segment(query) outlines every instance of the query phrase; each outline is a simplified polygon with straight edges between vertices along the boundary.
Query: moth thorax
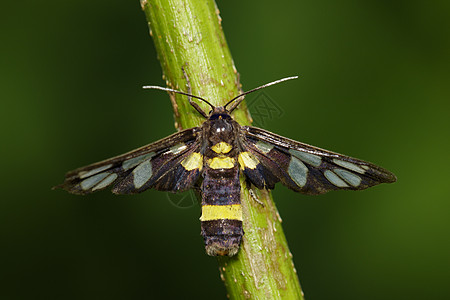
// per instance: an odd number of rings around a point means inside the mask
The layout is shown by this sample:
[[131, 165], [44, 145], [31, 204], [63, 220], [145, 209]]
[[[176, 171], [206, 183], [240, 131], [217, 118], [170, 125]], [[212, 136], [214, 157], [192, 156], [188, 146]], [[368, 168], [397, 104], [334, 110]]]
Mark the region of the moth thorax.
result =
[[233, 126], [229, 121], [221, 119], [211, 121], [209, 138], [213, 144], [214, 144], [221, 141], [230, 141], [230, 139], [234, 139], [233, 130]]

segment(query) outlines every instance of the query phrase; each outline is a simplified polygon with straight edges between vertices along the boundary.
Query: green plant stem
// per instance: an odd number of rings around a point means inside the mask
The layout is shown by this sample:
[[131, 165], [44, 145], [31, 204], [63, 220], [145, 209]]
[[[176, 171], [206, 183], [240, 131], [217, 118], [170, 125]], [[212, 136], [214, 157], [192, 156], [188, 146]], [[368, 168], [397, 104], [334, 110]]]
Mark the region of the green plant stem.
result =
[[[223, 105], [238, 93], [238, 76], [223, 33], [218, 9], [212, 0], [141, 0], [141, 6], [147, 18], [150, 34], [153, 38], [167, 86], [171, 88], [187, 91], [186, 81], [181, 70], [183, 66], [190, 79], [193, 94], [208, 99], [214, 106]], [[250, 194], [241, 178], [242, 193], [243, 223], [245, 233], [239, 253], [234, 257], [219, 257], [220, 276], [225, 283], [230, 299], [303, 299], [300, 285], [281, 225], [281, 219], [269, 191], [263, 190], [254, 190], [257, 197], [264, 205], [257, 203]], [[205, 121], [188, 102], [185, 96], [170, 94], [175, 116], [177, 130], [201, 125]], [[248, 125], [252, 122], [246, 106], [244, 102], [233, 113], [233, 118], [242, 125]], [[199, 103], [206, 112], [210, 109], [205, 103]]]

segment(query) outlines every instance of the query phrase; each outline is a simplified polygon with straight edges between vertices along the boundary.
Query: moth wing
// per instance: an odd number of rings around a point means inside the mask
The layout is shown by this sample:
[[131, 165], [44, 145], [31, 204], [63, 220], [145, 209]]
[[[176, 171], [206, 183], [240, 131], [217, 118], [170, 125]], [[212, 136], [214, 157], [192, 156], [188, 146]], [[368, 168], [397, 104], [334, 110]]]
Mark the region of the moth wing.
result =
[[188, 190], [196, 183], [200, 175], [203, 165], [203, 155], [199, 153], [200, 146], [200, 142], [194, 142], [193, 144], [187, 145], [186, 149], [179, 153], [173, 153], [170, 150], [140, 164], [129, 174], [122, 180], [115, 185], [111, 192], [118, 194], [133, 194], [142, 192], [150, 188], [162, 191], [179, 192]]
[[[71, 171], [66, 174], [65, 181], [60, 185], [53, 187], [63, 189], [74, 194], [87, 194], [110, 187], [113, 187], [112, 191], [117, 194], [138, 193], [152, 187], [160, 190], [173, 191], [181, 191], [186, 190], [193, 186], [197, 180], [199, 175], [196, 169], [186, 170], [181, 164], [191, 153], [199, 148], [200, 139], [198, 133], [200, 128], [191, 128], [173, 134], [165, 138], [153, 143], [121, 155]], [[166, 182], [175, 175], [177, 176], [177, 181]]]
[[241, 142], [245, 151], [255, 159], [257, 163], [255, 169], [244, 168], [244, 172], [252, 183], [259, 188], [265, 187], [271, 189], [276, 181], [280, 181], [292, 190], [306, 194], [321, 194], [333, 190], [343, 189], [348, 190], [361, 190], [382, 183], [391, 183], [397, 181], [394, 174], [380, 167], [368, 162], [305, 144], [286, 138], [256, 127], [244, 126], [242, 130]]

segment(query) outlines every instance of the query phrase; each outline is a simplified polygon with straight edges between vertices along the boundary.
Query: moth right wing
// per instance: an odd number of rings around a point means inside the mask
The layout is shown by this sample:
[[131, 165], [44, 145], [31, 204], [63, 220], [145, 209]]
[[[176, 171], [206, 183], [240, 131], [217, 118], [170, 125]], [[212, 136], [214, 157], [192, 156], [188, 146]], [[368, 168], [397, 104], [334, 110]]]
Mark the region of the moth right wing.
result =
[[342, 189], [351, 190], [361, 190], [382, 183], [396, 182], [396, 176], [387, 170], [368, 162], [312, 146], [286, 138], [256, 127], [243, 126], [241, 132], [241, 146], [240, 161], [244, 173], [256, 187], [273, 189], [276, 182], [280, 181], [292, 190], [306, 194], [321, 194], [329, 191]]
[[139, 193], [153, 187], [158, 190], [175, 192], [189, 190], [198, 180], [203, 163], [203, 155], [199, 153], [201, 140], [200, 128], [196, 127], [178, 132], [158, 141], [122, 155], [83, 167], [67, 173], [64, 183], [53, 188], [60, 188], [74, 194], [87, 194], [113, 186], [112, 192], [118, 194], [130, 194]]

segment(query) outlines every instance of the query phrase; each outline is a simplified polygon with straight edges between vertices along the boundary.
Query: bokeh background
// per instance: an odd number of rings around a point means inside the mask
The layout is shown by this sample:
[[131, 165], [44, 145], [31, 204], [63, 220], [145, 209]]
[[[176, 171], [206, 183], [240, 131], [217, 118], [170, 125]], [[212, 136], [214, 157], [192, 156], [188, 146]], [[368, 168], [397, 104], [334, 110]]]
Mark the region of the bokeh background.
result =
[[[297, 194], [281, 186], [275, 188], [274, 195], [305, 294], [308, 299], [450, 299], [450, 194], [449, 190], [450, 68], [450, 1], [289, 1], [223, 1], [218, 3], [226, 36], [245, 90], [285, 76], [299, 74], [301, 79], [265, 90], [265, 94], [283, 113], [264, 118], [264, 128], [294, 139], [377, 163], [398, 175], [398, 183], [380, 186], [361, 192], [334, 192], [316, 197]], [[0, 274], [0, 299], [225, 299], [226, 293], [219, 276], [216, 260], [205, 255], [200, 234], [199, 207], [176, 203], [163, 192], [150, 191], [134, 196], [115, 196], [107, 191], [81, 197], [49, 189], [61, 182], [66, 171], [125, 152], [168, 135], [174, 131], [170, 101], [165, 93], [141, 90], [143, 84], [163, 84], [160, 68], [139, 1], [25, 1], [2, 2], [0, 61], [1, 129]]]

